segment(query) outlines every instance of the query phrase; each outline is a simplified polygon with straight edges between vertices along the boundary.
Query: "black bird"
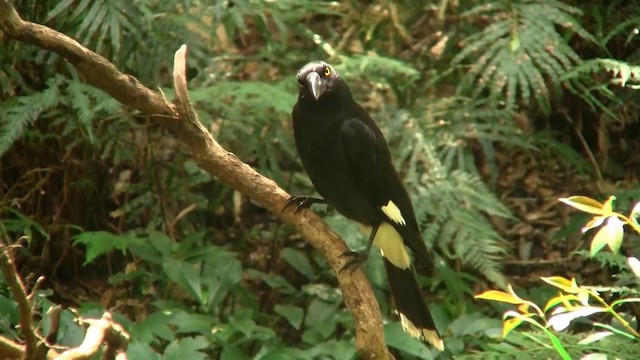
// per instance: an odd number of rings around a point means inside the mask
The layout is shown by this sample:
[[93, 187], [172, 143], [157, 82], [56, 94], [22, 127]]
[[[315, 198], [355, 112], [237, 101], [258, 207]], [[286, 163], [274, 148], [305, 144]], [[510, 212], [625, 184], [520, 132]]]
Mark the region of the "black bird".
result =
[[392, 163], [391, 155], [381, 131], [369, 115], [353, 98], [347, 84], [332, 66], [322, 61], [314, 61], [302, 67], [296, 75], [300, 87], [298, 99], [292, 113], [295, 142], [304, 167], [316, 189], [323, 199], [300, 196], [292, 196], [285, 206], [296, 205], [297, 211], [316, 203], [326, 203], [346, 217], [359, 223], [362, 231], [369, 239], [364, 253], [348, 252], [352, 257], [342, 270], [353, 269], [366, 260], [372, 244], [376, 245], [382, 253], [390, 287], [404, 330], [413, 336], [429, 342], [442, 351], [444, 346], [417, 282], [416, 274], [407, 247], [412, 251], [414, 257], [433, 270], [433, 260], [421, 237], [410, 198]]

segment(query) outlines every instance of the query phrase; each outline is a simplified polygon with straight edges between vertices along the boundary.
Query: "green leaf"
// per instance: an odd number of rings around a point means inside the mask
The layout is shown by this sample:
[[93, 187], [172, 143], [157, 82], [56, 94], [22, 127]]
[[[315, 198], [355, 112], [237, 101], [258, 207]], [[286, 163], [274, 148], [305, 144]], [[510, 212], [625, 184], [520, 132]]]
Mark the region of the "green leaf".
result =
[[308, 258], [305, 254], [299, 251], [289, 247], [282, 249], [281, 256], [295, 269], [303, 275], [309, 279], [313, 279], [317, 276], [314, 273]]
[[420, 359], [434, 359], [433, 355], [429, 348], [426, 344], [410, 336], [405, 332], [403, 330], [400, 322], [393, 322], [384, 325], [384, 337], [387, 345], [400, 351], [416, 357]]
[[163, 270], [168, 277], [176, 283], [184, 290], [191, 295], [194, 300], [198, 301], [202, 305], [206, 301], [203, 297], [199, 268], [198, 270], [194, 264], [170, 258], [165, 258], [162, 266]]
[[128, 359], [133, 359], [156, 360], [160, 360], [161, 356], [146, 342], [142, 342], [138, 340], [139, 341], [132, 341], [127, 347], [126, 355]]
[[303, 320], [304, 316], [304, 311], [300, 307], [287, 305], [275, 305], [274, 311], [282, 316], [287, 319], [287, 320], [291, 325], [293, 327], [297, 330], [299, 330]]
[[94, 259], [115, 249], [119, 250], [123, 252], [127, 249], [128, 245], [136, 242], [136, 238], [128, 234], [118, 235], [103, 231], [98, 231], [94, 232], [84, 232], [74, 237], [74, 245], [83, 244], [86, 248], [86, 258], [84, 265], [91, 263]]
[[195, 360], [201, 360], [208, 359], [208, 356], [200, 350], [206, 349], [209, 345], [209, 343], [204, 336], [199, 336], [197, 337], [191, 337], [175, 340], [168, 345], [165, 350], [161, 360], [182, 360], [186, 359]]

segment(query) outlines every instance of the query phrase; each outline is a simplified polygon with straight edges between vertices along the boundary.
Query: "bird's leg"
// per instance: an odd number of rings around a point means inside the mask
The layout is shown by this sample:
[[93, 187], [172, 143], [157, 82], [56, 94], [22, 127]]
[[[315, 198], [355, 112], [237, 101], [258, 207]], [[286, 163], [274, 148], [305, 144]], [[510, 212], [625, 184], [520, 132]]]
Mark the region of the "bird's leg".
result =
[[346, 270], [351, 270], [351, 272], [355, 271], [363, 262], [367, 260], [370, 251], [380, 224], [373, 226], [369, 237], [367, 245], [364, 251], [360, 253], [358, 252], [349, 250], [342, 254], [342, 256], [350, 256], [353, 258], [348, 261], [345, 264], [341, 269], [340, 272], [341, 273]]
[[282, 209], [283, 213], [289, 206], [295, 205], [295, 214], [306, 208], [308, 208], [312, 205], [318, 203], [322, 204], [326, 204], [325, 200], [321, 198], [294, 195], [289, 198]]

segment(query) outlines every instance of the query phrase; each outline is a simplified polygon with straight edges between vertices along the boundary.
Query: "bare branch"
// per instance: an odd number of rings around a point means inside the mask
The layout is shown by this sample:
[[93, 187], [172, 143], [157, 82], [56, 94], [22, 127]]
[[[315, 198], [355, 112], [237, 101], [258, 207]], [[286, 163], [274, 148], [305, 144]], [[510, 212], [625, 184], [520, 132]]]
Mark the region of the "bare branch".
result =
[[111, 313], [105, 312], [101, 319], [95, 320], [96, 319], [84, 320], [89, 326], [86, 332], [85, 337], [81, 345], [75, 348], [67, 350], [54, 359], [57, 360], [83, 360], [90, 359], [98, 353], [102, 344], [106, 343], [105, 353], [112, 354], [110, 359], [114, 359], [117, 352], [123, 352], [126, 347], [129, 337], [122, 327], [117, 324], [112, 322]]
[[24, 350], [26, 359], [35, 359], [38, 345], [38, 339], [32, 327], [32, 308], [28, 298], [27, 291], [19, 275], [16, 270], [14, 261], [10, 251], [12, 250], [0, 239], [0, 268], [4, 276], [6, 282], [18, 307], [20, 318], [20, 331], [26, 343]]
[[6, 337], [0, 336], [0, 359], [14, 359], [23, 358], [25, 354], [25, 346], [16, 343]]
[[122, 103], [151, 116], [153, 121], [173, 131], [190, 149], [195, 160], [203, 169], [266, 208], [284, 222], [296, 228], [313, 247], [325, 257], [337, 276], [347, 308], [355, 318], [356, 344], [360, 357], [378, 359], [391, 357], [384, 341], [380, 311], [370, 286], [362, 271], [339, 273], [345, 261], [340, 255], [348, 249], [343, 241], [336, 235], [310, 210], [297, 215], [292, 212], [281, 212], [289, 195], [274, 182], [258, 173], [231, 153], [222, 148], [199, 121], [188, 100], [185, 72], [186, 47], [176, 53], [174, 77], [178, 106], [170, 105], [160, 96], [142, 85], [133, 76], [122, 74], [104, 58], [83, 47], [74, 40], [50, 28], [22, 20], [7, 0], [0, 0], [0, 27], [7, 37], [29, 43], [58, 53], [77, 68], [85, 77], [88, 83], [103, 90]]

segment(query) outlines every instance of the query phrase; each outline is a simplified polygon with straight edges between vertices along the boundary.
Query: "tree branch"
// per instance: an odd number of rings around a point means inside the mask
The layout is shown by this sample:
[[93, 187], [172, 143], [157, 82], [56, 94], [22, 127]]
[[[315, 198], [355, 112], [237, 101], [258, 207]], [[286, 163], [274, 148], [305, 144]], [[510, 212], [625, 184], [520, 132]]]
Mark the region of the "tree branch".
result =
[[102, 344], [106, 344], [103, 356], [103, 359], [115, 359], [117, 354], [123, 354], [129, 339], [129, 336], [122, 327], [112, 321], [110, 312], [105, 312], [101, 319], [96, 319], [83, 320], [83, 322], [89, 325], [82, 344], [75, 348], [69, 349], [58, 356], [54, 360], [84, 360], [93, 358], [98, 352]]
[[182, 92], [178, 106], [167, 103], [164, 98], [145, 87], [134, 76], [122, 74], [105, 58], [87, 49], [71, 38], [47, 27], [22, 20], [7, 0], [0, 0], [0, 27], [7, 37], [35, 45], [59, 54], [72, 64], [85, 78], [88, 83], [103, 90], [122, 103], [132, 107], [151, 117], [153, 121], [174, 132], [190, 149], [195, 160], [203, 169], [266, 208], [285, 223], [295, 227], [313, 247], [325, 257], [337, 276], [346, 306], [355, 319], [356, 345], [361, 358], [383, 359], [391, 356], [385, 345], [379, 308], [369, 284], [362, 270], [339, 273], [345, 261], [340, 255], [348, 249], [343, 241], [336, 235], [312, 212], [306, 210], [297, 215], [290, 211], [282, 212], [282, 208], [289, 195], [271, 180], [261, 175], [220, 146], [197, 118], [186, 97], [185, 63], [183, 59], [178, 59], [174, 73], [176, 93]]
[[[19, 311], [20, 331], [25, 341], [24, 352], [25, 358], [29, 360], [36, 358], [37, 350], [39, 341], [32, 327], [32, 308], [28, 296], [27, 291], [19, 275], [16, 270], [14, 261], [10, 251], [12, 250], [0, 239], [0, 269], [16, 303]], [[16, 350], [17, 348], [11, 349]]]

